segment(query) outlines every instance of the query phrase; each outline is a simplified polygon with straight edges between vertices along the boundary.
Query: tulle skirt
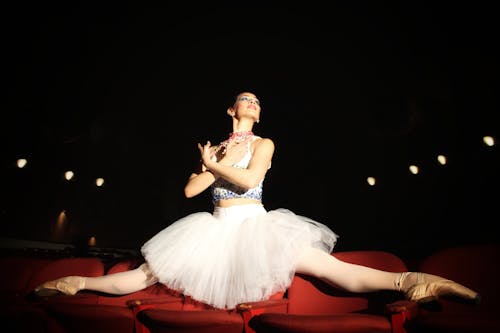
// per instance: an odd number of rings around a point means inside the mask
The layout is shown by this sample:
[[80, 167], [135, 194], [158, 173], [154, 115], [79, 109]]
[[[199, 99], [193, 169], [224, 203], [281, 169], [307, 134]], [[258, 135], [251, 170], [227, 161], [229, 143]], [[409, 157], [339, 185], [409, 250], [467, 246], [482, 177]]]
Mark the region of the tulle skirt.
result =
[[201, 212], [190, 214], [178, 220], [155, 235], [142, 246], [141, 251], [150, 268], [161, 283], [193, 299], [220, 309], [233, 309], [238, 303], [265, 300], [275, 293], [286, 290], [290, 285], [301, 250], [307, 247], [316, 247], [328, 253], [332, 251], [338, 236], [325, 225], [282, 208], [268, 211], [260, 204], [248, 204], [225, 208], [215, 207], [213, 213]]

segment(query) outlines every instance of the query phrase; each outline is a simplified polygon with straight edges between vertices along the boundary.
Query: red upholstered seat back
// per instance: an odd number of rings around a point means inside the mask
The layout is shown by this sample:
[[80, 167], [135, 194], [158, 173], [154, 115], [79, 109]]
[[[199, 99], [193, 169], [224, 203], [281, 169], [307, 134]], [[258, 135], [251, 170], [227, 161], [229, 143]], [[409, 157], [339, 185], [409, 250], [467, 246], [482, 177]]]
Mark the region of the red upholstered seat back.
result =
[[[492, 309], [500, 310], [500, 303], [497, 301], [500, 296], [499, 272], [500, 256], [500, 244], [480, 244], [478, 245], [471, 245], [448, 248], [438, 251], [426, 258], [420, 263], [419, 270], [429, 273], [446, 277], [464, 285], [478, 292], [482, 296], [480, 309]], [[459, 302], [448, 302], [443, 299], [442, 302], [453, 307], [464, 307], [465, 311], [471, 311], [471, 306], [465, 306]]]
[[118, 261], [114, 263], [106, 270], [106, 274], [112, 274], [131, 270], [137, 268], [140, 264], [141, 262], [137, 259], [133, 258], [129, 259], [123, 259]]
[[[291, 314], [335, 314], [362, 311], [374, 308], [383, 308], [383, 304], [386, 304], [391, 297], [395, 297], [394, 293], [385, 293], [383, 292], [360, 294], [349, 293], [333, 287], [317, 279], [299, 274], [296, 274], [288, 291], [289, 306], [288, 311]], [[393, 254], [382, 251], [346, 251], [332, 254], [338, 259], [347, 262], [359, 264], [370, 267], [395, 272], [407, 271], [407, 266], [400, 258]]]
[[99, 258], [92, 257], [86, 258], [78, 258], [66, 258], [54, 260], [34, 272], [29, 283], [29, 289], [32, 290], [44, 282], [66, 276], [74, 275], [83, 276], [102, 276], [104, 273], [104, 266], [102, 262]]
[[204, 332], [231, 333], [240, 333], [244, 332], [244, 324], [241, 315], [235, 311], [213, 310], [188, 311], [182, 310], [178, 311], [166, 310], [155, 308], [146, 309], [138, 313], [137, 317], [140, 322], [144, 323], [149, 332], [154, 333], [180, 332], [185, 333], [200, 333]]
[[0, 258], [0, 294], [11, 293], [23, 294], [28, 291], [29, 286], [28, 285], [31, 278], [32, 274], [51, 261], [50, 259], [22, 257], [7, 257], [5, 258]]

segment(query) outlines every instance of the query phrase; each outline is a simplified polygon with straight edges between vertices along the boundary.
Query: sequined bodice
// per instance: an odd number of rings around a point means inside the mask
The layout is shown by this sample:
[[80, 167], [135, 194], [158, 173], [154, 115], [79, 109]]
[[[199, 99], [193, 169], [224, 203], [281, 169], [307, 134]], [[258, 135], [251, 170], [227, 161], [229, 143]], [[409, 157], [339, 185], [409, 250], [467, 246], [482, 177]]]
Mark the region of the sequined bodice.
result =
[[[263, 188], [263, 179], [256, 187], [249, 189], [245, 189], [238, 186], [229, 182], [221, 177], [220, 176], [211, 186], [212, 203], [215, 203], [220, 200], [230, 199], [237, 198], [246, 198], [258, 200], [262, 200]], [[246, 153], [240, 161], [233, 165], [234, 167], [241, 168], [247, 168], [249, 163], [252, 156], [251, 147], [251, 143], [258, 137], [254, 136], [253, 140], [248, 143], [247, 149]]]

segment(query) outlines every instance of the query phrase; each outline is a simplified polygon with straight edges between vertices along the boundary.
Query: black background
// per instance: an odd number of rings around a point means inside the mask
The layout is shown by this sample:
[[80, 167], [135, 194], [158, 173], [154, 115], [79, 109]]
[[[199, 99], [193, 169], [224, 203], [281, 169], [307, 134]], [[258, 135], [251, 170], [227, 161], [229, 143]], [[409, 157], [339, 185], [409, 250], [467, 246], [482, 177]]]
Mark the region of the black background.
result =
[[[325, 223], [341, 236], [336, 249], [384, 249], [408, 256], [423, 255], [437, 248], [461, 244], [498, 241], [493, 226], [498, 222], [499, 148], [484, 146], [483, 135], [498, 137], [498, 21], [489, 2], [458, 3], [424, 2], [299, 2], [171, 2], [162, 5], [143, 2], [21, 2], [3, 7], [2, 34], [4, 93], [1, 121], [2, 167], [1, 209], [2, 237], [68, 243], [86, 242], [93, 235], [101, 247], [138, 248], [154, 234], [182, 216], [200, 210], [212, 211], [207, 194], [191, 199], [183, 198], [183, 186], [198, 159], [197, 142], [219, 142], [232, 130], [226, 110], [239, 90], [256, 92], [262, 103], [261, 122], [253, 129], [256, 134], [273, 138], [277, 147], [265, 185], [264, 200], [267, 209], [283, 207]], [[65, 210], [68, 218], [62, 230], [55, 230], [59, 211]], [[76, 174], [74, 181], [63, 181], [63, 172], [71, 168]], [[15, 160], [21, 157], [29, 159], [26, 169], [15, 168]], [[447, 155], [449, 164], [443, 167], [436, 162], [437, 153]], [[412, 162], [420, 166], [421, 174], [411, 175], [407, 168]], [[367, 186], [366, 176], [377, 176], [377, 187]], [[104, 187], [95, 187], [95, 177], [105, 177]]]

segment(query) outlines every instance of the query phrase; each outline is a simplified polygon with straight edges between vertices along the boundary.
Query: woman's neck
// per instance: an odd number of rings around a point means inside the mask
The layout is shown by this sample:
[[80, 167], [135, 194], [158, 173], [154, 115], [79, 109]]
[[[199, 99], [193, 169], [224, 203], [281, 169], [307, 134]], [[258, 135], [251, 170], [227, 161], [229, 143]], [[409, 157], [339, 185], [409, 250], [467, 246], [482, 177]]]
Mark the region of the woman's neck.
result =
[[239, 119], [233, 118], [233, 132], [239, 132], [248, 131], [252, 131], [254, 122], [246, 118], [243, 118]]
[[242, 127], [233, 127], [233, 133], [240, 132], [252, 132], [252, 127], [246, 127], [240, 126]]
[[229, 146], [236, 145], [246, 142], [251, 142], [252, 139], [253, 141], [253, 136], [254, 136], [252, 131], [243, 131], [239, 130], [241, 131], [234, 131], [231, 133], [229, 133], [229, 137], [218, 145], [215, 151], [215, 153], [221, 152], [224, 155]]

